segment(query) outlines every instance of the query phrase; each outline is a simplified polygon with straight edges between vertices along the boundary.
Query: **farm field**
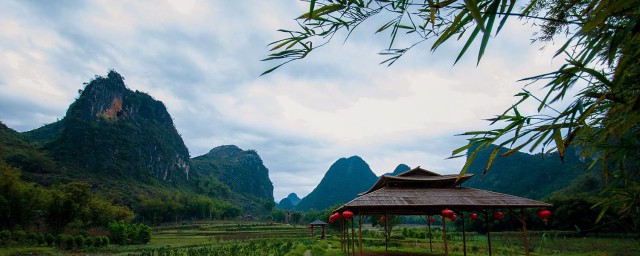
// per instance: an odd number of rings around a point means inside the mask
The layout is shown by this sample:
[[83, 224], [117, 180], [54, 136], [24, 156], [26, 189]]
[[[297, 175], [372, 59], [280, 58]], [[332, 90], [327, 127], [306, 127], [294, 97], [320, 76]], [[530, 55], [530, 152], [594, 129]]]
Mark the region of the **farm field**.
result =
[[[150, 244], [123, 246], [111, 245], [106, 247], [65, 250], [43, 246], [31, 246], [9, 245], [0, 247], [0, 255], [156, 255], [322, 255], [346, 255], [340, 250], [341, 246], [338, 233], [329, 229], [326, 240], [312, 239], [306, 225], [294, 225], [260, 222], [202, 222], [185, 225], [171, 225], [154, 227]], [[609, 235], [601, 237], [575, 237], [569, 232], [530, 232], [530, 255], [640, 255], [640, 239], [629, 235]], [[441, 233], [434, 232], [431, 249], [428, 240], [414, 228], [398, 228], [392, 233], [388, 249], [390, 255], [444, 255], [444, 250]], [[520, 232], [497, 232], [492, 234], [493, 255], [525, 255]], [[384, 234], [378, 229], [365, 226], [363, 234], [364, 255], [385, 255]], [[487, 236], [476, 233], [467, 233], [467, 255], [488, 255]], [[450, 255], [463, 255], [463, 246], [460, 233], [452, 232], [448, 237], [448, 246]]]

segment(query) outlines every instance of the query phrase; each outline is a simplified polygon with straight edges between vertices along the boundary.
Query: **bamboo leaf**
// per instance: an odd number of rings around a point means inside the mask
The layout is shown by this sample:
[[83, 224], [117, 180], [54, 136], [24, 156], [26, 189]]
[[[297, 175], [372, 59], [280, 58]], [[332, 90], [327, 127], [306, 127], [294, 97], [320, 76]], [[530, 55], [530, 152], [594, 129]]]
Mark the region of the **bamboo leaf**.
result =
[[314, 10], [313, 13], [307, 13], [302, 15], [297, 19], [305, 19], [307, 20], [312, 19], [316, 19], [320, 17], [331, 13], [345, 8], [347, 6], [345, 6], [341, 4], [333, 4], [331, 5], [326, 5]]
[[474, 144], [470, 143], [466, 145], [457, 149], [456, 149], [452, 152], [452, 156], [458, 155], [460, 153], [465, 150], [469, 149], [469, 148]]
[[473, 0], [464, 0], [466, 8], [467, 9], [471, 12], [471, 16], [476, 20], [477, 25], [480, 29], [484, 31], [485, 30], [484, 25], [483, 19], [481, 15], [481, 14], [477, 1]]
[[497, 30], [496, 34], [499, 33], [505, 24], [512, 11], [516, 4], [516, 1], [514, 0], [510, 0], [510, 3], [508, 8], [501, 21]]
[[454, 63], [454, 65], [458, 62], [467, 50], [476, 37], [480, 30], [478, 27], [476, 27], [468, 39], [463, 48], [457, 57]]
[[495, 148], [490, 155], [488, 160], [487, 165], [486, 165], [484, 170], [483, 173], [486, 173], [489, 169], [497, 155], [501, 146], [500, 148], [499, 146]]
[[559, 128], [554, 128], [553, 131], [552, 136], [555, 142], [556, 146], [557, 149], [560, 155], [561, 160], [564, 161], [564, 143], [561, 132]]
[[487, 28], [483, 30], [483, 36], [480, 47], [479, 52], [477, 63], [479, 64], [480, 61], [485, 51], [489, 39], [491, 35], [492, 29], [495, 19], [497, 15], [495, 13], [497, 9], [499, 4], [499, 0], [494, 0], [494, 2], [490, 5], [486, 14], [487, 16], [488, 14], [488, 19], [486, 27]]
[[315, 4], [316, 1], [314, 0], [310, 0], [310, 4], [309, 17], [313, 17], [313, 15]]

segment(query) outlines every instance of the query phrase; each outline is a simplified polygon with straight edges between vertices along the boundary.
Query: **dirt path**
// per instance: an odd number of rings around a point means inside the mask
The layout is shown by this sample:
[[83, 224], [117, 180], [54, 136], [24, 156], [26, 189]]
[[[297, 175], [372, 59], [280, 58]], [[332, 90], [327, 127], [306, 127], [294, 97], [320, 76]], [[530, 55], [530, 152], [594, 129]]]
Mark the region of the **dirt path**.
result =
[[311, 256], [311, 251], [310, 250], [306, 250], [304, 254], [304, 256]]

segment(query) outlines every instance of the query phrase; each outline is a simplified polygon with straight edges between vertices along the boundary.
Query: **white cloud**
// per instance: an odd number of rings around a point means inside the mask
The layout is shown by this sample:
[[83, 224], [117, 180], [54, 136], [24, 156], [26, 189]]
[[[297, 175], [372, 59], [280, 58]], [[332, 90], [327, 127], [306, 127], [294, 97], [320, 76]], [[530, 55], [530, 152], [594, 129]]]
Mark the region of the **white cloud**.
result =
[[387, 34], [371, 35], [384, 22], [380, 19], [365, 24], [343, 44], [339, 35], [332, 43], [314, 52], [309, 58], [286, 66], [267, 76], [257, 76], [276, 63], [258, 61], [268, 54], [267, 44], [284, 35], [276, 29], [296, 27], [294, 17], [306, 11], [304, 4], [296, 1], [168, 1], [140, 2], [102, 0], [87, 2], [50, 2], [7, 1], [0, 3], [0, 56], [6, 61], [0, 62], [0, 120], [11, 127], [23, 131], [33, 129], [62, 117], [83, 83], [114, 68], [126, 78], [125, 82], [131, 89], [146, 92], [165, 103], [192, 155], [197, 156], [218, 145], [235, 144], [244, 149], [256, 149], [270, 170], [270, 176], [275, 186], [275, 198], [279, 199], [294, 191], [303, 197], [314, 188], [332, 163], [342, 156], [361, 155], [378, 175], [392, 170], [399, 162], [440, 172], [455, 172], [461, 165], [461, 160], [444, 160], [452, 150], [464, 143], [463, 138], [452, 136], [466, 130], [486, 128], [484, 119], [500, 112], [514, 101], [513, 96], [522, 85], [517, 79], [551, 70], [556, 63], [549, 61], [552, 50], [539, 51], [528, 44], [532, 29], [523, 29], [518, 21], [510, 22], [496, 39], [492, 40], [480, 65], [476, 66], [477, 45], [454, 67], [453, 62], [463, 42], [452, 42], [431, 53], [427, 44], [419, 46], [390, 67], [377, 64], [385, 58], [375, 54], [387, 46]]

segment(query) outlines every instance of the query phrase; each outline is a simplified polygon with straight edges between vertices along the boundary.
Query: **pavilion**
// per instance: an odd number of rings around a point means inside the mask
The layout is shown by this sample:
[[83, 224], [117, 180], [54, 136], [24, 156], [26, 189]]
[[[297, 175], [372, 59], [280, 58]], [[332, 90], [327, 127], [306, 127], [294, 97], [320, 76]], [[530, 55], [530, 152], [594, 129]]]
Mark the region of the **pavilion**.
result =
[[[499, 209], [503, 209], [512, 214], [520, 221], [522, 225], [525, 254], [529, 254], [525, 220], [523, 212], [523, 208], [544, 208], [551, 207], [551, 204], [511, 195], [478, 189], [462, 187], [461, 184], [470, 179], [474, 174], [467, 174], [460, 176], [456, 174], [448, 175], [442, 175], [418, 167], [395, 176], [383, 175], [370, 189], [351, 201], [340, 207], [336, 212], [352, 211], [359, 218], [358, 245], [361, 256], [362, 254], [362, 215], [384, 215], [386, 220], [386, 215], [439, 215], [445, 209], [449, 209], [459, 214], [462, 220], [464, 256], [466, 253], [466, 242], [464, 226], [464, 212], [474, 211], [483, 214], [487, 220], [492, 213]], [[348, 252], [349, 247], [353, 248], [352, 252], [355, 256], [355, 240], [352, 220], [351, 230], [352, 234], [350, 246], [346, 246]], [[445, 221], [443, 217], [443, 233], [445, 255], [448, 255]], [[490, 230], [488, 230], [488, 243], [489, 255], [491, 255], [491, 241]], [[520, 214], [515, 214], [514, 209], [520, 209]], [[385, 234], [385, 242], [388, 242], [388, 238]], [[347, 236], [343, 236], [345, 240], [349, 240]], [[385, 231], [387, 229], [385, 221]], [[346, 229], [348, 233], [348, 224]]]
[[314, 229], [314, 228], [319, 226], [322, 229], [321, 234], [321, 239], [323, 239], [325, 238], [326, 230], [327, 223], [324, 222], [319, 220], [314, 220], [316, 221], [311, 222], [308, 227], [311, 229], [311, 234], [312, 238], [315, 238]]

